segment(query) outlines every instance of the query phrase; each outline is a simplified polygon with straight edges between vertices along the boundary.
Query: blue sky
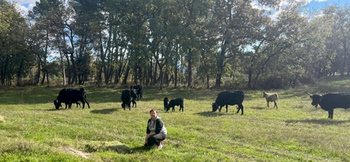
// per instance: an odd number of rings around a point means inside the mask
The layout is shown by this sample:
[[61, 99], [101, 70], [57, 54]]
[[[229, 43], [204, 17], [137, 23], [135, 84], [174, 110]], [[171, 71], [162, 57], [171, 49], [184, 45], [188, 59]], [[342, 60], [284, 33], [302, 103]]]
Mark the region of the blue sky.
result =
[[350, 0], [328, 0], [324, 2], [313, 1], [311, 2], [307, 5], [305, 7], [309, 9], [314, 9], [319, 10], [328, 6], [335, 5], [339, 6], [350, 5]]
[[[320, 10], [328, 6], [335, 5], [341, 6], [346, 5], [350, 5], [350, 0], [292, 0], [294, 2], [305, 2], [306, 4], [305, 8], [307, 9], [314, 10]], [[5, 1], [12, 2], [13, 2], [17, 4], [17, 8], [19, 9], [22, 14], [24, 14], [28, 13], [28, 10], [30, 10], [35, 6], [35, 2], [40, 0], [7, 0]], [[281, 0], [281, 6], [287, 4], [288, 1], [291, 1], [289, 0]], [[265, 7], [257, 6], [255, 7], [259, 8], [263, 8], [266, 9]]]

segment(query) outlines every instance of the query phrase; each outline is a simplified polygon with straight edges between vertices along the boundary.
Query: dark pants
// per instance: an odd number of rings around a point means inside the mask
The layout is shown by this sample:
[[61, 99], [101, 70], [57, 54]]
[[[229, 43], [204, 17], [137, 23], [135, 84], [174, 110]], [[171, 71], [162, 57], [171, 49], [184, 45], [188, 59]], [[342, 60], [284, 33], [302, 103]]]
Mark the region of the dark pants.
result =
[[148, 142], [147, 145], [150, 146], [154, 145], [155, 143], [158, 147], [159, 146], [161, 141], [165, 140], [166, 136], [165, 134], [160, 133], [158, 134], [153, 135], [148, 138]]

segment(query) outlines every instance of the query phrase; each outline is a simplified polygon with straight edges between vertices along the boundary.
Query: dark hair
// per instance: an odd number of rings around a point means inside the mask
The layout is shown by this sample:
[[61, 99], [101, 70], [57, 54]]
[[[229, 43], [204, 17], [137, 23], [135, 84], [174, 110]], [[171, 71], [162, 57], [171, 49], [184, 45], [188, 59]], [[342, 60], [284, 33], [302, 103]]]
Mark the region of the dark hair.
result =
[[156, 109], [151, 109], [149, 113], [156, 112], [157, 113]]

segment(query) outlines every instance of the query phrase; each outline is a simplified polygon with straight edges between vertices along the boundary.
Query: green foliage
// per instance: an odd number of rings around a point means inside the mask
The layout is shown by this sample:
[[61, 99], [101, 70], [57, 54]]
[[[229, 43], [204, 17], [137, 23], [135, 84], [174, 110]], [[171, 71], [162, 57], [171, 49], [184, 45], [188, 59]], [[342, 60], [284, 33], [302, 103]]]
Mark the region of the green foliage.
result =
[[[279, 109], [267, 108], [261, 91], [245, 91], [244, 115], [235, 114], [236, 106], [229, 106], [229, 112], [211, 112], [211, 104], [215, 99], [220, 90], [195, 89], [165, 89], [161, 90], [144, 88], [144, 98], [137, 102], [137, 107], [130, 110], [122, 110], [120, 98], [121, 88], [117, 87], [85, 87], [91, 109], [76, 108], [74, 104], [71, 109], [54, 110], [53, 102], [61, 87], [19, 87], [3, 88], [0, 94], [0, 114], [6, 122], [0, 122], [1, 143], [0, 148], [0, 161], [350, 161], [348, 132], [350, 112], [343, 109], [336, 109], [334, 119], [327, 119], [327, 112], [313, 107], [307, 93], [318, 91], [324, 93], [331, 89], [339, 91], [349, 91], [350, 87], [343, 86], [350, 84], [347, 79], [332, 78], [320, 82], [317, 87], [306, 87], [302, 89], [297, 89], [270, 91], [279, 94]], [[169, 132], [163, 149], [159, 151], [153, 147], [147, 148], [143, 147], [146, 123], [149, 117], [149, 112], [151, 108], [156, 108]], [[178, 106], [175, 112], [164, 113], [162, 99], [166, 96], [170, 98], [182, 97], [185, 99], [184, 112], [178, 112]]]
[[[318, 16], [314, 13], [309, 13], [308, 17], [301, 14], [302, 4], [298, 2], [288, 1], [288, 5], [279, 6], [280, 0], [231, 0], [227, 1], [217, 0], [199, 0], [195, 1], [183, 0], [75, 0], [68, 1], [57, 0], [45, 0], [38, 2], [29, 14], [30, 30], [26, 23], [27, 21], [16, 12], [14, 6], [5, 1], [1, 1], [0, 30], [0, 51], [1, 57], [0, 64], [2, 69], [1, 80], [1, 85], [10, 85], [15, 80], [19, 86], [22, 79], [29, 76], [38, 85], [40, 78], [42, 85], [46, 79], [49, 86], [49, 79], [61, 80], [65, 84], [84, 84], [88, 82], [95, 82], [99, 84], [125, 84], [130, 83], [162, 87], [167, 86], [180, 86], [221, 87], [242, 86], [253, 89], [266, 85], [267, 88], [275, 88], [264, 83], [282, 78], [281, 86], [276, 87], [285, 88], [293, 87], [306, 82], [302, 80], [338, 75], [346, 76], [350, 74], [349, 6], [331, 6], [322, 10], [323, 15]], [[279, 8], [278, 16], [273, 17], [271, 12], [266, 10], [266, 7]]]

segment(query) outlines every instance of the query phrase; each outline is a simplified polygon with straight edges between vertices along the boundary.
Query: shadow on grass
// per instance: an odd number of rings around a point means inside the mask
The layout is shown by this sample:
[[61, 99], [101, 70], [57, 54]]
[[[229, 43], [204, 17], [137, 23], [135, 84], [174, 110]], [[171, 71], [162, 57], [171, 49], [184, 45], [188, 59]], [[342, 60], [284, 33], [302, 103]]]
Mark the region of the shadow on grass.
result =
[[208, 111], [204, 112], [195, 113], [193, 114], [198, 115], [208, 117], [214, 117], [226, 115], [233, 115], [237, 113], [233, 112], [227, 112], [229, 113], [223, 112], [225, 113], [221, 112], [217, 112]]
[[340, 121], [340, 120], [324, 119], [303, 119], [301, 120], [287, 120], [285, 121], [286, 125], [294, 123], [303, 123], [312, 124], [329, 125], [337, 125], [346, 123], [350, 123], [350, 120]]
[[133, 153], [133, 149], [130, 148], [124, 145], [116, 145], [112, 146], [108, 146], [104, 149], [120, 153], [121, 154], [128, 154]]
[[58, 109], [52, 108], [48, 108], [50, 109], [42, 109], [45, 111], [61, 111], [72, 110], [68, 108], [67, 109], [63, 108]]
[[253, 107], [251, 107], [249, 108], [259, 110], [268, 109], [264, 107], [255, 106]]
[[116, 111], [118, 111], [118, 109], [116, 108], [112, 108], [110, 109], [106, 109], [98, 110], [94, 110], [90, 111], [91, 113], [96, 114], [111, 114]]
[[150, 151], [153, 147], [154, 149], [154, 146], [139, 146], [131, 149], [132, 151], [132, 153], [141, 153]]

